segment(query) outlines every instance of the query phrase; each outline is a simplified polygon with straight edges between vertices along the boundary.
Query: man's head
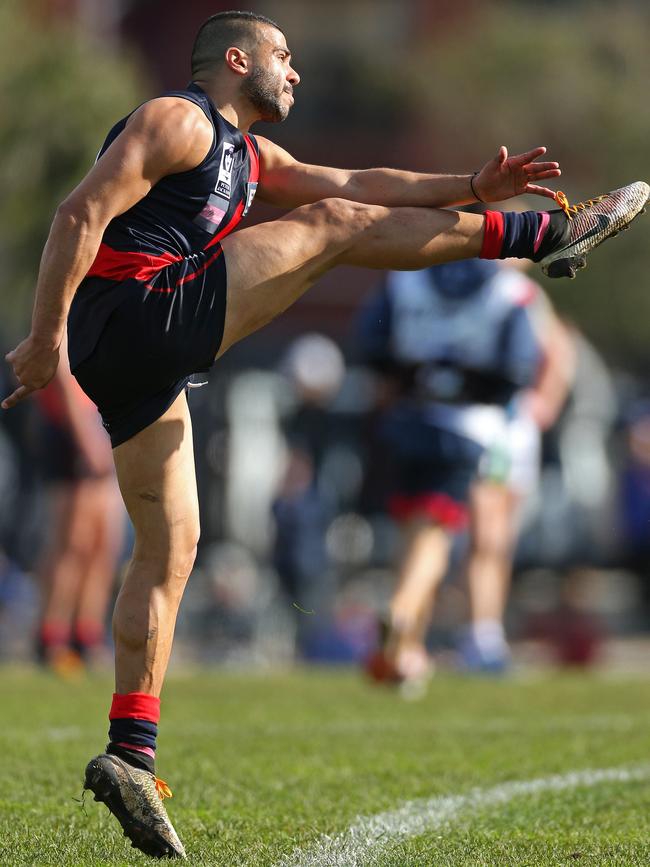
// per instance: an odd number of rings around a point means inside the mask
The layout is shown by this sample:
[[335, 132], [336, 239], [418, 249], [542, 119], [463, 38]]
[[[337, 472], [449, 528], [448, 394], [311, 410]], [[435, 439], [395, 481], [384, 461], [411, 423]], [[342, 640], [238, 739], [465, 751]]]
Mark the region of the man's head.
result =
[[275, 22], [263, 16], [248, 12], [229, 11], [215, 14], [204, 23], [197, 34], [192, 53], [192, 76], [194, 80], [209, 80], [224, 69], [241, 78], [241, 92], [256, 110], [263, 121], [277, 122], [285, 119], [293, 103], [292, 89], [300, 80], [298, 74], [290, 67], [290, 53], [283, 33]]

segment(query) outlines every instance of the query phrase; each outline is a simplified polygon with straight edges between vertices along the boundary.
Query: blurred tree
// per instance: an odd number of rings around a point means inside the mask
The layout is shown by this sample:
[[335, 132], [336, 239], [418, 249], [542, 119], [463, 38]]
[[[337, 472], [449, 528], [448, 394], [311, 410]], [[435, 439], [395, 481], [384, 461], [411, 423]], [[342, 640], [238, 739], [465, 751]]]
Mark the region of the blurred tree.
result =
[[144, 89], [135, 65], [131, 59], [108, 53], [98, 44], [84, 41], [79, 31], [50, 22], [46, 23], [29, 12], [33, 5], [14, 0], [4, 0], [0, 6], [0, 115], [2, 119], [0, 134], [0, 277], [2, 291], [3, 331], [22, 332], [29, 316], [40, 255], [55, 208], [90, 167], [112, 121], [122, 116], [136, 104]]
[[[578, 0], [546, 11], [537, 4], [507, 2], [475, 4], [469, 16], [442, 31], [420, 32], [408, 66], [412, 110], [425, 140], [430, 141], [436, 165], [449, 170], [476, 168], [503, 143], [514, 151], [538, 144], [548, 144], [551, 157], [560, 160], [564, 173], [558, 184], [574, 202], [638, 179], [648, 180], [648, 142], [650, 138], [650, 111], [648, 107], [650, 6], [632, 0], [603, 3]], [[647, 363], [650, 332], [650, 253], [648, 245], [649, 217], [634, 225], [632, 231], [597, 251], [575, 283], [546, 281], [559, 309], [571, 315], [611, 355], [629, 363], [637, 359]]]

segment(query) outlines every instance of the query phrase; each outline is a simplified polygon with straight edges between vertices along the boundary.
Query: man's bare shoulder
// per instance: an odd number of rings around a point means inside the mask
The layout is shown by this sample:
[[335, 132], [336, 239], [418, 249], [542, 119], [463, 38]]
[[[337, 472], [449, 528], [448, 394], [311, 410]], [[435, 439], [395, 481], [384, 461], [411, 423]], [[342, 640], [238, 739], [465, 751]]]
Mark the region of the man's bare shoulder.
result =
[[213, 142], [214, 128], [201, 108], [189, 100], [174, 96], [162, 96], [148, 101], [133, 112], [126, 125], [125, 131], [127, 135], [147, 140], [153, 148], [162, 153], [175, 164], [175, 171], [187, 171], [199, 164], [206, 156]]

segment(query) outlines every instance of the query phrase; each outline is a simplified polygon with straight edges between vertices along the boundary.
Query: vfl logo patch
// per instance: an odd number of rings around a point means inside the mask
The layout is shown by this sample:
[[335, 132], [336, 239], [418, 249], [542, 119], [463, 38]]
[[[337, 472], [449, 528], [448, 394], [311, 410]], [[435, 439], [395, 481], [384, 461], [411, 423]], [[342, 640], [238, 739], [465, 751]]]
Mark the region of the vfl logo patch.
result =
[[231, 193], [232, 175], [232, 171], [234, 159], [234, 152], [235, 148], [234, 144], [224, 143], [218, 177], [214, 192], [227, 199], [230, 199]]

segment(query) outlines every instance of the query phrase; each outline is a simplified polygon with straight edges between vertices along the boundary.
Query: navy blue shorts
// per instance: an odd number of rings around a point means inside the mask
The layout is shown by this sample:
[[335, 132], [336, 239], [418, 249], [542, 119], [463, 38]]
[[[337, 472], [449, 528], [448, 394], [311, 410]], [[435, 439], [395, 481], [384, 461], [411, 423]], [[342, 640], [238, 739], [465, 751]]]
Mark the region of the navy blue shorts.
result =
[[397, 520], [406, 520], [413, 517], [428, 517], [451, 531], [461, 530], [467, 524], [469, 492], [477, 474], [483, 449], [478, 443], [453, 431], [437, 427], [425, 421], [417, 411], [399, 409], [388, 413], [383, 422], [381, 433], [390, 467], [388, 502], [389, 511]]
[[71, 369], [82, 389], [97, 406], [113, 447], [118, 446], [161, 417], [187, 385], [193, 373], [210, 370], [221, 344], [225, 320], [227, 283], [225, 260], [219, 244], [208, 252], [169, 266], [147, 284], [132, 279], [118, 284], [97, 278], [85, 279], [75, 297], [68, 320], [69, 349]]

